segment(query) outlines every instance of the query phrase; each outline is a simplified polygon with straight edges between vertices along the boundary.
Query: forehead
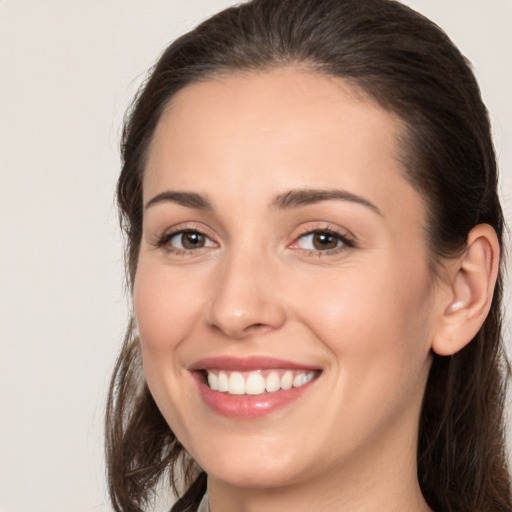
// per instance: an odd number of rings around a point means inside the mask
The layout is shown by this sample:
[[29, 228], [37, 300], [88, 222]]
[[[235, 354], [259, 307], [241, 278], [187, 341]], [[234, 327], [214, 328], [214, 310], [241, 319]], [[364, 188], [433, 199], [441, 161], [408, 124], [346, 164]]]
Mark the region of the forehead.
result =
[[176, 94], [166, 109], [158, 125], [150, 148], [143, 187], [145, 200], [166, 188], [190, 190], [208, 195], [216, 194], [224, 200], [231, 200], [235, 197], [258, 200], [257, 194], [278, 195], [285, 188], [340, 188], [362, 195], [395, 209], [400, 206], [392, 203], [406, 191], [417, 203], [422, 202], [404, 178], [404, 171], [398, 139], [403, 130], [403, 121], [371, 101], [358, 89], [343, 80], [300, 69], [284, 68], [274, 70], [232, 75], [223, 75], [189, 85]]

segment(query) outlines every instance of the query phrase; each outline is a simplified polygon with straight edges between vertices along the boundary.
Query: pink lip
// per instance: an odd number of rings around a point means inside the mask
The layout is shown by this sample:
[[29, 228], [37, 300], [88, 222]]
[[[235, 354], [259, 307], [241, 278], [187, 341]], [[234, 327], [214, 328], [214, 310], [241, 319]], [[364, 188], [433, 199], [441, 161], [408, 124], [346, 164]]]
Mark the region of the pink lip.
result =
[[205, 382], [203, 370], [250, 371], [261, 369], [275, 369], [316, 370], [319, 368], [278, 359], [263, 357], [238, 358], [228, 357], [213, 357], [199, 360], [189, 368], [198, 386], [199, 392], [206, 405], [215, 412], [228, 418], [253, 419], [264, 416], [290, 405], [296, 401], [316, 383], [317, 378], [300, 387], [277, 391], [272, 393], [264, 393], [260, 395], [233, 395], [211, 390]]
[[223, 356], [221, 357], [213, 357], [201, 359], [190, 366], [189, 370], [193, 371], [209, 369], [210, 370], [216, 369], [228, 371], [252, 371], [260, 369], [283, 369], [304, 370], [309, 371], [318, 369], [318, 367], [300, 364], [285, 360], [268, 357], [259, 356], [244, 358], [239, 358]]

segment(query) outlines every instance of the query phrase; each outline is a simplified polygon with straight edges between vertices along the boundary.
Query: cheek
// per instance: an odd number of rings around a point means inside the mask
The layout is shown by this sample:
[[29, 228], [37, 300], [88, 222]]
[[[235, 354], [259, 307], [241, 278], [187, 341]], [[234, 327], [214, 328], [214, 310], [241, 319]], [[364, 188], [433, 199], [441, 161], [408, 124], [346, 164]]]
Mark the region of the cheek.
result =
[[424, 272], [415, 265], [394, 268], [390, 262], [382, 261], [370, 267], [350, 268], [325, 280], [317, 279], [306, 282], [300, 295], [302, 302], [295, 307], [302, 312], [302, 319], [335, 356], [338, 365], [349, 365], [347, 361], [365, 373], [374, 362], [376, 371], [388, 372], [390, 364], [397, 368], [407, 363], [407, 367], [420, 366], [429, 354], [431, 287], [426, 266]]
[[142, 349], [147, 354], [159, 353], [175, 349], [186, 335], [196, 320], [197, 311], [201, 309], [200, 302], [202, 295], [197, 287], [198, 282], [167, 271], [164, 266], [146, 265], [143, 260], [139, 265], [136, 276], [134, 288], [134, 307], [141, 339]]
[[138, 267], [134, 285], [133, 299], [139, 332], [144, 375], [150, 390], [159, 408], [168, 422], [179, 432], [186, 432], [186, 428], [182, 426], [183, 404], [190, 400], [190, 390], [181, 384], [186, 372], [185, 350], [187, 338], [194, 333], [198, 323], [198, 312], [204, 308], [200, 301], [204, 295], [198, 287], [199, 283], [184, 276], [185, 272], [172, 272], [164, 265], [155, 265], [153, 261], [146, 262], [142, 257]]
[[140, 338], [144, 375], [152, 395], [162, 413], [177, 435], [184, 437], [188, 427], [182, 422], [185, 417], [184, 407], [191, 402], [190, 389], [183, 385], [183, 378], [186, 373], [182, 344], [194, 330], [197, 323], [197, 311], [202, 310], [198, 300], [202, 295], [195, 286], [190, 284], [190, 280], [173, 273], [164, 265], [156, 265], [152, 262], [146, 262], [142, 257], [138, 267], [134, 285], [133, 298], [135, 311]]
[[364, 429], [380, 431], [386, 426], [392, 426], [397, 418], [407, 418], [413, 422], [418, 414], [430, 365], [429, 332], [429, 280], [403, 268], [400, 280], [388, 268], [388, 272], [354, 273], [317, 290], [312, 289], [308, 301], [315, 306], [306, 311], [308, 316], [304, 320], [333, 355], [332, 359], [335, 368], [332, 386], [340, 404], [332, 423], [344, 422], [347, 435], [357, 437]]

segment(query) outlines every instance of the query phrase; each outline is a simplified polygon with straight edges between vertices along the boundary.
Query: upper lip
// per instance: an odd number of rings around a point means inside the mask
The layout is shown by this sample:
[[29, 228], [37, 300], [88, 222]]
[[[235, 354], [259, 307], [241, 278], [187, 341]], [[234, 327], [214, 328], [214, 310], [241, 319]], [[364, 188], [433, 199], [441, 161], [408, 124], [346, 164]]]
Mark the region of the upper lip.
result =
[[240, 358], [229, 356], [218, 356], [216, 357], [210, 357], [201, 359], [193, 363], [189, 368], [190, 371], [209, 370], [215, 369], [229, 371], [250, 371], [270, 369], [283, 369], [308, 370], [319, 370], [317, 366], [306, 365], [286, 360], [271, 357], [259, 356]]

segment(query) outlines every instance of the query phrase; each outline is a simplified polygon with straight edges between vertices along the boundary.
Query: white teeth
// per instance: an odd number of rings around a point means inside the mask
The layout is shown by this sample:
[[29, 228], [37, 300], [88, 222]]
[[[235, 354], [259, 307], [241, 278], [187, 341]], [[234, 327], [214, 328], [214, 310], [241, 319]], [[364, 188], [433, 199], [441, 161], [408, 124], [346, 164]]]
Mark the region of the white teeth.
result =
[[229, 391], [228, 389], [229, 394], [241, 395], [245, 394], [245, 380], [242, 374], [238, 372], [232, 372], [229, 377]]
[[245, 393], [251, 395], [258, 395], [262, 394], [265, 390], [265, 380], [261, 374], [256, 372], [251, 372], [245, 382]]
[[208, 376], [208, 381], [209, 387], [213, 390], [218, 390], [218, 380], [217, 376], [213, 373], [209, 373]]
[[282, 376], [281, 381], [281, 388], [285, 390], [290, 390], [293, 386], [294, 377], [292, 372], [290, 371], [286, 371], [284, 375]]
[[224, 372], [220, 372], [218, 376], [218, 391], [221, 392], [228, 392], [229, 390], [229, 380], [228, 375]]
[[299, 387], [306, 382], [304, 382], [305, 374], [303, 373], [299, 373], [301, 374], [297, 374], [293, 380], [293, 387]]
[[317, 371], [311, 371], [307, 373], [303, 371], [299, 372], [288, 370], [285, 371], [281, 370], [271, 371], [265, 377], [261, 370], [248, 372], [235, 372], [220, 371], [217, 373], [207, 371], [207, 379], [210, 389], [221, 392], [226, 392], [233, 395], [260, 395], [266, 392], [271, 393], [281, 390], [288, 390], [294, 387], [300, 387], [312, 380], [317, 375]]
[[296, 375], [293, 382], [293, 387], [299, 387], [305, 384], [313, 379], [315, 375], [313, 371], [308, 373], [301, 373]]
[[265, 388], [267, 392], [274, 392], [279, 390], [281, 386], [280, 378], [277, 372], [272, 372], [266, 377], [266, 381]]
[[303, 384], [304, 384], [310, 381], [315, 377], [315, 373], [314, 372], [310, 372], [305, 375], [305, 376]]

